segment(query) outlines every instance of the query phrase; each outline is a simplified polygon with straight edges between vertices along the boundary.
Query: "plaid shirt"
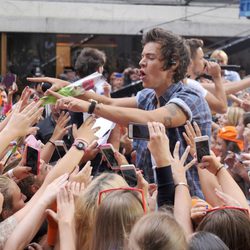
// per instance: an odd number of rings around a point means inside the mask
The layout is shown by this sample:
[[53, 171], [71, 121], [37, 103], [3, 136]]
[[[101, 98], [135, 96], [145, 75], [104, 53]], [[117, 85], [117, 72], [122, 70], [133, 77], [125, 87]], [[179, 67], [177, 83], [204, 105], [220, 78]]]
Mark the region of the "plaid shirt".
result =
[[[180, 83], [173, 84], [167, 89], [164, 95], [159, 98], [160, 104], [161, 107], [167, 104], [172, 103], [177, 105], [186, 113], [188, 117], [191, 122], [196, 121], [200, 128], [203, 135], [211, 136], [211, 115], [210, 110], [207, 103], [203, 97], [201, 97], [199, 93], [193, 89], [179, 82]], [[139, 140], [135, 140], [134, 144], [137, 154], [137, 167], [143, 170], [145, 178], [151, 182], [154, 180], [153, 177], [152, 165], [150, 152], [147, 148], [147, 141]], [[144, 89], [136, 95], [138, 108], [145, 110], [153, 110], [157, 108], [157, 101], [155, 91], [151, 89]], [[170, 149], [172, 153], [177, 141], [180, 141], [180, 155], [182, 155], [187, 145], [184, 138], [182, 134], [185, 130], [184, 126], [173, 128], [169, 128], [167, 131], [170, 143]], [[202, 198], [203, 196], [200, 185], [197, 170], [195, 166], [190, 168], [187, 172], [187, 180], [190, 187], [191, 195], [195, 195]], [[188, 162], [192, 159], [190, 155], [187, 161]]]

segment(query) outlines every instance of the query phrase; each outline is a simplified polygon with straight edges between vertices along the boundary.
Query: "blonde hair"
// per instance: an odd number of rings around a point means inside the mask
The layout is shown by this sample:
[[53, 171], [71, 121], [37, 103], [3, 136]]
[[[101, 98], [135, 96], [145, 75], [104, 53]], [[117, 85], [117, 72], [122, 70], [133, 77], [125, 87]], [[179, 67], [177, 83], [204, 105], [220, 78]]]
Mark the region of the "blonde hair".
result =
[[11, 186], [13, 183], [13, 181], [7, 177], [5, 176], [0, 176], [0, 191], [2, 194], [4, 198], [2, 209], [2, 212], [0, 217], [0, 221], [7, 219], [3, 217], [3, 212], [6, 210], [11, 211], [13, 208], [12, 191]]
[[244, 113], [244, 110], [242, 108], [238, 107], [232, 107], [232, 106], [228, 108], [227, 113], [227, 117], [228, 123], [227, 125], [231, 126], [235, 126], [235, 128], [238, 124], [240, 119]]
[[[97, 211], [96, 219], [94, 225], [92, 237], [92, 243], [91, 250], [103, 250], [124, 249], [124, 248], [128, 241], [128, 237], [131, 231], [133, 226], [137, 221], [140, 218], [144, 215], [144, 210], [142, 204], [142, 200], [135, 191], [127, 190], [119, 190], [117, 191], [113, 191], [106, 196], [100, 205]], [[101, 225], [105, 225], [105, 229], [104, 231]]]
[[90, 243], [93, 227], [94, 222], [97, 210], [98, 204], [97, 205], [99, 192], [106, 189], [122, 187], [128, 187], [128, 185], [122, 177], [117, 174], [109, 173], [104, 173], [92, 181], [92, 182], [87, 188], [79, 197], [76, 202], [75, 220], [76, 220], [77, 244], [77, 249], [82, 249], [86, 250], [90, 249]]
[[227, 64], [228, 62], [228, 57], [226, 53], [222, 50], [215, 50], [210, 56], [210, 58], [218, 59], [223, 61], [223, 64]]
[[143, 217], [137, 222], [133, 228], [129, 238], [128, 250], [150, 250], [154, 249], [161, 250], [171, 249], [172, 250], [187, 250], [187, 243], [184, 231], [174, 218], [170, 213], [162, 212], [153, 212]]

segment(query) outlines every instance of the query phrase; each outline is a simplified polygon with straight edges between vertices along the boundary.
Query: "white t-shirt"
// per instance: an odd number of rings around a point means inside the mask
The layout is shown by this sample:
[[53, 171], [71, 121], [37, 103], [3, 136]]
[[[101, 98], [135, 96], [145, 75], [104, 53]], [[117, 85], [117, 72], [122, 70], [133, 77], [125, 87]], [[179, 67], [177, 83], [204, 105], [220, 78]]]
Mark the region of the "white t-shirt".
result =
[[205, 98], [207, 94], [208, 91], [201, 85], [198, 81], [191, 79], [188, 78], [186, 84], [192, 88], [200, 92], [203, 97]]

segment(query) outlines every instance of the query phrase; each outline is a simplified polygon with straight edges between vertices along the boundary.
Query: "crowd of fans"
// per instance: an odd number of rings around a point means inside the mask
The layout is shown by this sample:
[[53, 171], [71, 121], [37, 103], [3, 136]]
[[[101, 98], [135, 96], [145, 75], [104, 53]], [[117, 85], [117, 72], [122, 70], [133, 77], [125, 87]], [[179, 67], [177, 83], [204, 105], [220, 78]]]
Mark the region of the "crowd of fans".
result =
[[[139, 69], [130, 67], [121, 72], [113, 72], [101, 88], [89, 90], [76, 97], [59, 95], [57, 91], [75, 81], [96, 72], [103, 74], [106, 58], [103, 52], [93, 48], [84, 48], [78, 57], [74, 68], [66, 68], [64, 73], [57, 78], [41, 76], [27, 79], [32, 84], [25, 87], [18, 98], [20, 90], [15, 83], [8, 87], [1, 85], [0, 160], [0, 249], [11, 250], [21, 249], [102, 250], [116, 250], [120, 249], [141, 250], [165, 249], [178, 250], [218, 249], [243, 250], [250, 249], [250, 222], [249, 211], [250, 193], [250, 97], [248, 89], [250, 85], [250, 78], [240, 79], [238, 72], [221, 69], [220, 65], [228, 65], [228, 55], [223, 51], [214, 51], [211, 55], [211, 60], [204, 59], [203, 42], [198, 39], [185, 39], [163, 29], [155, 28], [145, 34], [142, 41], [143, 48]], [[106, 158], [101, 153], [96, 134], [100, 128], [93, 125], [99, 116], [116, 123], [107, 141], [115, 148], [114, 157], [118, 164], [118, 169], [112, 170]], [[127, 125], [131, 123], [147, 124], [149, 132], [149, 140], [129, 139]], [[143, 89], [134, 96], [122, 98], [111, 98], [111, 93], [140, 80], [143, 82]], [[137, 185], [131, 188], [119, 169], [120, 165], [134, 164], [136, 168]], [[209, 136], [210, 153], [202, 157], [201, 161], [197, 163], [196, 137]], [[55, 96], [58, 100], [52, 105], [43, 105], [43, 96]], [[50, 82], [51, 88], [44, 90], [42, 85]]]

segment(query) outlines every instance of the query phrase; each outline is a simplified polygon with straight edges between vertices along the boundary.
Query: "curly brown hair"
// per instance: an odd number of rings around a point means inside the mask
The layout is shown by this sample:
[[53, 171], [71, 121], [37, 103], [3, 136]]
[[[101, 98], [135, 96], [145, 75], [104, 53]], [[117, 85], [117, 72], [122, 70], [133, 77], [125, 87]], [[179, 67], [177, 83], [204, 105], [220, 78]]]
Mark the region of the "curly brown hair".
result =
[[174, 63], [178, 61], [179, 63], [178, 67], [175, 69], [175, 73], [173, 77], [173, 82], [178, 82], [183, 79], [184, 79], [187, 72], [187, 68], [190, 62], [190, 53], [188, 48], [185, 43], [183, 38], [169, 31], [167, 31], [161, 28], [155, 28], [148, 31], [144, 36], [142, 40], [142, 46], [144, 47], [147, 43], [152, 42], [159, 43], [161, 46], [161, 51], [162, 61], [164, 61], [163, 69], [166, 70], [170, 69]]

